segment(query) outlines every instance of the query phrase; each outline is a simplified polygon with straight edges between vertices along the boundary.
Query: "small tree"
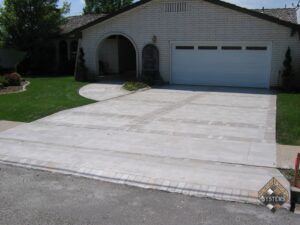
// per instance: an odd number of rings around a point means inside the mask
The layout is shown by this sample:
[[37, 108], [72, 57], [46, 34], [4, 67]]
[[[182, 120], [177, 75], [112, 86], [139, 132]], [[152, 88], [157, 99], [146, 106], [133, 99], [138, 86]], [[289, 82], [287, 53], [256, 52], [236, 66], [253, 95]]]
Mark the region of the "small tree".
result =
[[294, 76], [293, 71], [292, 65], [292, 61], [291, 50], [289, 46], [288, 48], [285, 55], [285, 59], [283, 63], [284, 69], [283, 68], [282, 79], [282, 85], [284, 89], [291, 89], [292, 85], [292, 81]]
[[87, 68], [86, 68], [84, 56], [85, 56], [83, 48], [80, 48], [78, 58], [78, 60], [75, 72], [75, 79], [78, 81], [86, 81], [87, 79]]
[[285, 77], [291, 77], [292, 75], [292, 63], [291, 50], [289, 46], [288, 48], [285, 55], [285, 59], [283, 63], [284, 67], [284, 68], [282, 76]]
[[52, 68], [54, 66], [50, 63], [54, 59], [52, 50], [54, 49], [51, 45], [52, 39], [58, 35], [60, 31], [60, 27], [65, 21], [63, 15], [69, 12], [70, 4], [65, 1], [61, 8], [58, 7], [58, 0], [4, 0], [3, 4], [0, 8], [0, 30], [1, 38], [5, 47], [14, 48], [14, 49], [27, 52], [27, 65], [29, 70], [42, 70], [46, 67]]

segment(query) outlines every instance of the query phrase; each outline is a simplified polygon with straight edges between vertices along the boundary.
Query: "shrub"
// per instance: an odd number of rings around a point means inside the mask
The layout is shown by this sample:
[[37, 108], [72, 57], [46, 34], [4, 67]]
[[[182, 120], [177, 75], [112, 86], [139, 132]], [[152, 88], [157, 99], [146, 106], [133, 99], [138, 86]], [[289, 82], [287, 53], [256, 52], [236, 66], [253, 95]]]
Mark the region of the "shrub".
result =
[[78, 59], [77, 67], [75, 73], [75, 79], [78, 81], [86, 81], [87, 79], [87, 68], [85, 64], [85, 54], [83, 48], [80, 48]]
[[292, 76], [292, 67], [291, 63], [292, 65], [291, 49], [289, 48], [288, 48], [285, 55], [285, 59], [283, 63], [284, 67], [283, 73], [282, 76], [284, 77], [288, 77]]
[[144, 83], [140, 82], [136, 82], [132, 81], [133, 82], [126, 82], [123, 86], [124, 89], [130, 91], [134, 91], [144, 88], [148, 87], [148, 85]]
[[8, 86], [20, 86], [22, 81], [22, 79], [20, 75], [18, 73], [14, 72], [14, 73], [5, 74], [4, 77], [5, 80]]
[[292, 61], [291, 50], [292, 49], [288, 48], [285, 55], [285, 59], [283, 63], [284, 69], [283, 68], [282, 79], [282, 85], [285, 90], [291, 90], [293, 85], [294, 73], [293, 75]]
[[7, 82], [4, 77], [5, 76], [1, 76], [0, 74], [0, 89], [3, 87], [7, 86]]

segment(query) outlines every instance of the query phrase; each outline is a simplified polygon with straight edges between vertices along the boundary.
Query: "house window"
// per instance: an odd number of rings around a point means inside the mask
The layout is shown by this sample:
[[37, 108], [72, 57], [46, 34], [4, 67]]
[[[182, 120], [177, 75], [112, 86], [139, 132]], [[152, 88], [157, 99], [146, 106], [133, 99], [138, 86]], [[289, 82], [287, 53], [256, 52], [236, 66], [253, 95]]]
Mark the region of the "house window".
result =
[[267, 50], [267, 47], [263, 46], [248, 46], [247, 45], [246, 50], [259, 50], [263, 51]]
[[222, 46], [222, 50], [242, 50], [242, 47], [240, 46]]
[[176, 46], [176, 49], [181, 50], [193, 50], [194, 48], [194, 46]]
[[185, 2], [179, 2], [177, 3], [166, 3], [164, 4], [164, 8], [165, 12], [183, 12], [187, 11], [187, 3]]
[[201, 50], [216, 50], [219, 48], [216, 46], [198, 46], [198, 49]]

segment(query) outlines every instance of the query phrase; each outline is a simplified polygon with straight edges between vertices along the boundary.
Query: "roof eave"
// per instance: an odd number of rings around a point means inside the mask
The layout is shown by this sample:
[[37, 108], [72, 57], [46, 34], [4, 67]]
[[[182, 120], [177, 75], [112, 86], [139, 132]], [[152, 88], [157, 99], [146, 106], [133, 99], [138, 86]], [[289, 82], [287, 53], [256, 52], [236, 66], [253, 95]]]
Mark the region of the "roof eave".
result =
[[205, 1], [222, 6], [226, 8], [228, 8], [232, 9], [236, 11], [242, 12], [249, 15], [273, 22], [281, 25], [297, 29], [300, 29], [300, 25], [283, 20], [280, 19], [276, 17], [258, 12], [250, 9], [245, 8], [229, 3], [223, 1], [215, 0], [203, 0]]

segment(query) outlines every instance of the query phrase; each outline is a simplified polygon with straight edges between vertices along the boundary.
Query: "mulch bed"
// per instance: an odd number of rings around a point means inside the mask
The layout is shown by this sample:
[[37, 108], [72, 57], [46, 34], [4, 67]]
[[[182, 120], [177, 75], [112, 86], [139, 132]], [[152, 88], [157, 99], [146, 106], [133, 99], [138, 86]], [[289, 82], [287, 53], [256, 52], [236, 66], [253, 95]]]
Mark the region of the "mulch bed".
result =
[[14, 93], [15, 92], [21, 91], [23, 90], [23, 86], [27, 84], [29, 82], [23, 81], [21, 84], [21, 86], [12, 86], [4, 87], [0, 87], [0, 94]]
[[[294, 182], [294, 178], [295, 172], [293, 169], [279, 169], [280, 171], [286, 178], [290, 183], [292, 186]], [[300, 184], [300, 180], [298, 180], [298, 184]], [[297, 174], [300, 174], [300, 170], [299, 173]]]

